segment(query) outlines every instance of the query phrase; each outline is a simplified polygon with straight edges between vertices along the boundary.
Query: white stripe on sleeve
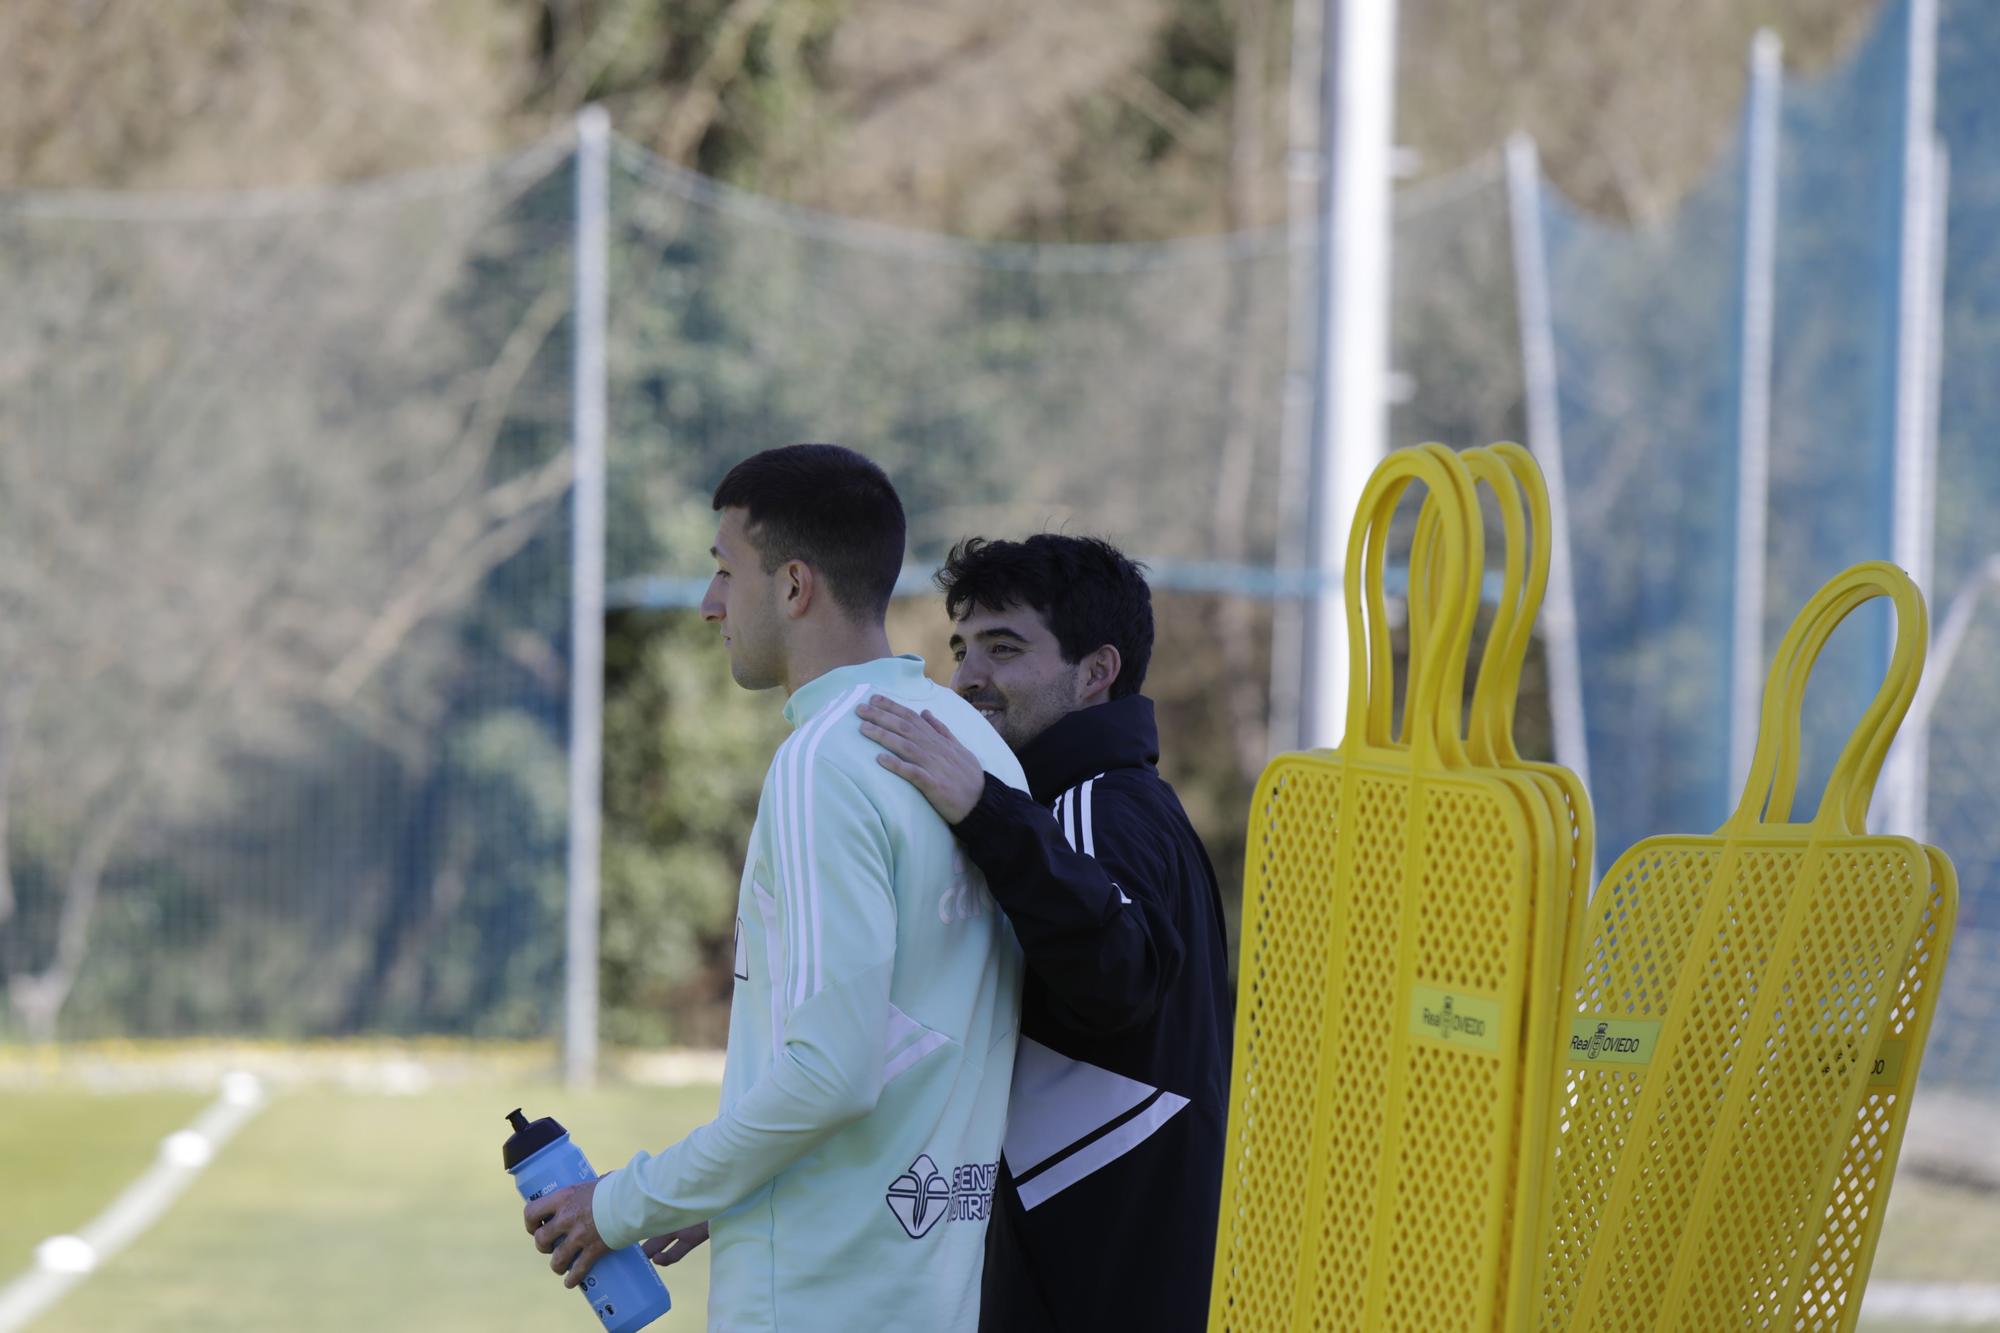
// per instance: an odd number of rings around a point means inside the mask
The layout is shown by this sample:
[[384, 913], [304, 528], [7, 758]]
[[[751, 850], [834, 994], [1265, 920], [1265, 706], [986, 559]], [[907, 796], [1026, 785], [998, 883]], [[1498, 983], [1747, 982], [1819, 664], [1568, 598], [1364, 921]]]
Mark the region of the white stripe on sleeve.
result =
[[1079, 821], [1081, 832], [1082, 845], [1081, 849], [1085, 855], [1095, 858], [1092, 795], [1093, 789], [1096, 778], [1092, 778], [1082, 785], [1081, 792]]
[[801, 963], [797, 977], [799, 989], [795, 1003], [801, 1004], [821, 988], [821, 958], [820, 877], [817, 857], [814, 803], [815, 787], [815, 761], [818, 748], [840, 719], [867, 696], [872, 687], [864, 683], [854, 687], [828, 708], [822, 718], [815, 720], [813, 736], [803, 757], [803, 820], [805, 832], [804, 918], [800, 921]]

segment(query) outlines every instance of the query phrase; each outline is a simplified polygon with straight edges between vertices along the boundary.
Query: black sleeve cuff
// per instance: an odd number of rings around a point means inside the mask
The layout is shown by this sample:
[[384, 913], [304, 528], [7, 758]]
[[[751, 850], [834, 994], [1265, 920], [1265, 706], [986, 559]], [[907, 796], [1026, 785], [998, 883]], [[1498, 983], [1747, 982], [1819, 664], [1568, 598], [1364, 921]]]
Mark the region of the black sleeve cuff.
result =
[[1022, 807], [1024, 803], [1040, 813], [1043, 809], [1029, 797], [989, 772], [985, 775], [984, 788], [978, 801], [961, 821], [951, 826], [953, 833], [976, 866], [989, 878], [1010, 847], [1015, 845], [1021, 831]]

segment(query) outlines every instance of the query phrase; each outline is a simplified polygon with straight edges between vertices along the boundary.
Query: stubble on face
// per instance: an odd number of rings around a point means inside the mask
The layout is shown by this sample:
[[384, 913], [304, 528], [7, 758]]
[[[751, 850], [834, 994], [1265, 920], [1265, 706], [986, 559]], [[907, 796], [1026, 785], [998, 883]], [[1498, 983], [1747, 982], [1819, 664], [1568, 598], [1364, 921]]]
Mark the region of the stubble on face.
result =
[[1079, 665], [1064, 662], [1056, 639], [1035, 610], [1014, 604], [996, 613], [975, 606], [956, 623], [951, 643], [959, 663], [952, 685], [995, 729], [1011, 749], [1018, 752], [1060, 718], [1078, 707], [1081, 694]]

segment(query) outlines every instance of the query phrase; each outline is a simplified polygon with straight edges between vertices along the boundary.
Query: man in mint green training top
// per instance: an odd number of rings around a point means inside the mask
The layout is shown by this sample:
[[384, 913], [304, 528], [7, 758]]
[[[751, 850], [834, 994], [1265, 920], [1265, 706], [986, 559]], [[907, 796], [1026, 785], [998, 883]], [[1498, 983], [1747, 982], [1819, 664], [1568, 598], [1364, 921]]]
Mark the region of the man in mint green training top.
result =
[[717, 488], [716, 570], [701, 610], [721, 631], [735, 682], [753, 691], [783, 685], [793, 734], [779, 749], [763, 785], [739, 894], [727, 1059], [718, 1117], [659, 1154], [639, 1153], [622, 1169], [527, 1205], [526, 1226], [570, 1286], [604, 1253], [642, 1240], [657, 1263], [670, 1264], [706, 1239], [713, 1242], [709, 1326], [712, 1330], [952, 1330], [976, 1326], [983, 1249], [1014, 1064], [1022, 973], [1018, 950], [978, 875], [920, 792], [876, 763], [877, 745], [862, 738], [854, 708], [875, 693], [933, 712], [1004, 782], [1025, 790], [1025, 776], [1006, 744], [967, 702], [925, 678], [920, 658], [890, 656], [883, 620], [904, 555], [904, 513], [887, 476], [861, 455], [833, 445], [792, 445], [741, 461]]

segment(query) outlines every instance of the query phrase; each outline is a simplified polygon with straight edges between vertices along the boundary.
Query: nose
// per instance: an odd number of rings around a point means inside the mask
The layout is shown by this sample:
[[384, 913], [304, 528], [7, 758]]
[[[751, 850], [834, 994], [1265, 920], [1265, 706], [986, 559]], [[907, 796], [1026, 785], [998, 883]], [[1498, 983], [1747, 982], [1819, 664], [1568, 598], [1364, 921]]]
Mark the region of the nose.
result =
[[717, 588], [717, 580], [712, 579], [701, 602], [700, 609], [702, 617], [706, 622], [717, 623], [723, 621], [725, 608]]
[[970, 653], [956, 667], [951, 680], [951, 688], [963, 696], [969, 696], [981, 690], [987, 683], [987, 674]]

